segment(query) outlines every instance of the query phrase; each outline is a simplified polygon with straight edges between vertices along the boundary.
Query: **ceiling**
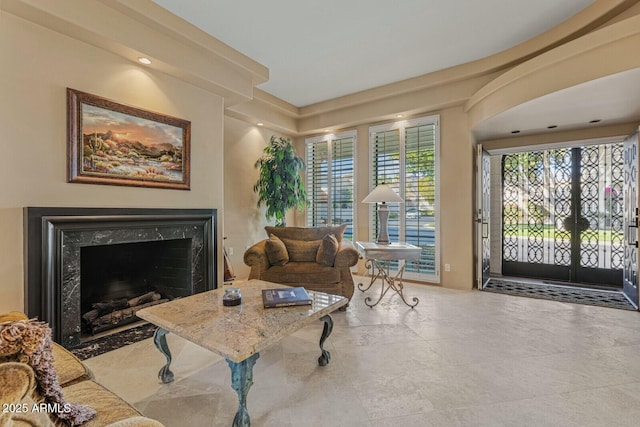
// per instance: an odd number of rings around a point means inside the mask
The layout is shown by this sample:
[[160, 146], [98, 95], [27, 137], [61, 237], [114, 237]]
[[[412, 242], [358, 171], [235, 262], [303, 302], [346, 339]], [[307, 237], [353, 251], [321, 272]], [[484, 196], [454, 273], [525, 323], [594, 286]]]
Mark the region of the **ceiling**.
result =
[[495, 138], [503, 138], [509, 136], [523, 136], [529, 134], [537, 134], [550, 131], [549, 126], [555, 126], [550, 130], [570, 130], [592, 125], [626, 123], [640, 120], [640, 68], [607, 76], [546, 95], [519, 105], [494, 116], [479, 124], [473, 131], [479, 141]]
[[259, 88], [298, 107], [304, 106], [443, 69], [489, 56], [519, 44], [561, 23], [591, 4], [594, 0], [404, 0], [400, 1], [378, 0], [326, 0], [311, 2], [296, 0], [247, 1], [242, 0], [153, 0], [158, 4], [270, 69], [270, 79]]
[[[554, 27], [592, 4], [595, 0], [428, 0], [376, 1], [374, 8], [370, 0], [324, 0], [316, 3], [293, 0], [249, 1], [244, 0], [152, 0], [158, 4], [268, 68], [270, 72], [269, 80], [257, 87], [298, 107], [305, 106], [469, 62], [506, 50]], [[617, 122], [640, 121], [640, 70], [632, 70], [576, 86], [533, 100], [492, 117], [477, 126], [473, 131], [478, 141], [509, 137], [529, 134], [586, 127], [591, 120], [600, 120], [595, 126]]]

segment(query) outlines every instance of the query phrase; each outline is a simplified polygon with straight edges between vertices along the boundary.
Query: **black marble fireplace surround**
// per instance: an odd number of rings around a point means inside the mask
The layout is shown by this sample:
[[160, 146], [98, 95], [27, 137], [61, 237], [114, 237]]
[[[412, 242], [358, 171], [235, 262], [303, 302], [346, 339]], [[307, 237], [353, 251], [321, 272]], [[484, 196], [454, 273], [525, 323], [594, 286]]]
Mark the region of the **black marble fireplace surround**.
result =
[[[67, 348], [74, 348], [87, 338], [82, 334], [81, 317], [83, 310], [82, 287], [81, 283], [82, 249], [85, 248], [85, 267], [88, 253], [104, 254], [104, 246], [115, 245], [114, 248], [138, 252], [147, 246], [157, 254], [160, 246], [157, 242], [173, 241], [164, 252], [168, 253], [184, 248], [186, 252], [180, 256], [174, 287], [167, 278], [163, 285], [173, 297], [188, 295], [216, 288], [216, 261], [217, 257], [216, 228], [216, 209], [90, 208], [42, 207], [28, 207], [24, 209], [25, 304], [28, 315], [48, 322], [52, 329], [54, 340]], [[84, 276], [90, 276], [95, 282], [96, 274], [88, 275], [86, 271]], [[141, 242], [156, 242], [146, 245]], [[151, 268], [158, 269], [157, 263]]]

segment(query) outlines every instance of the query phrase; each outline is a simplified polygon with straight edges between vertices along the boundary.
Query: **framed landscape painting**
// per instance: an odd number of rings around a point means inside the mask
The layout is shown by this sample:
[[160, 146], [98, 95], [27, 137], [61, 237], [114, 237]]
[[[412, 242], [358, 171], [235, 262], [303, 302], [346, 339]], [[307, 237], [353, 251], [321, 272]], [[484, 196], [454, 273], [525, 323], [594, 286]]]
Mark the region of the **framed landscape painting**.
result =
[[185, 120], [117, 103], [108, 99], [67, 88], [68, 182], [167, 188], [190, 190], [190, 122]]

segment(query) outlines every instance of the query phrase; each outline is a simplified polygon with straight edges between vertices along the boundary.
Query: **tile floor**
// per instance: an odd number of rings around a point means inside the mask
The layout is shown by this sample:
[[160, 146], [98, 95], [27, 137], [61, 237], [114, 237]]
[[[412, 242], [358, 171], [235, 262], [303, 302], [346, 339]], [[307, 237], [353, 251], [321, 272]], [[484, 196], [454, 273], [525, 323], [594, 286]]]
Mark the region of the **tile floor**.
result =
[[[421, 303], [412, 311], [395, 295], [390, 294], [375, 308], [364, 306], [364, 297], [379, 290], [379, 283], [365, 294], [357, 290], [348, 311], [334, 313], [335, 328], [326, 345], [333, 355], [328, 367], [317, 366], [322, 322], [305, 328], [260, 355], [254, 369], [254, 384], [247, 397], [252, 426], [368, 426], [373, 427], [454, 426], [638, 426], [640, 421], [640, 313], [475, 291], [460, 291], [425, 285], [406, 284], [406, 295], [419, 297]], [[230, 426], [237, 406], [237, 397], [230, 385], [230, 371], [223, 359], [173, 335], [168, 336], [176, 382], [166, 385], [159, 384], [156, 373], [165, 361], [150, 339], [86, 360], [98, 381], [137, 407], [141, 412], [169, 426]]]

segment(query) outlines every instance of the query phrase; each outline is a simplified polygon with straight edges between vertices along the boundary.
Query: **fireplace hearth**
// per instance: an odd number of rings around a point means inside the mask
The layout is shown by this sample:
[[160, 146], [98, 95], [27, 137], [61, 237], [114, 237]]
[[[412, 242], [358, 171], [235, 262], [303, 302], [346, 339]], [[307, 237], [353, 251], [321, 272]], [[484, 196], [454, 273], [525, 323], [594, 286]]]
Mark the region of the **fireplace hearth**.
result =
[[54, 340], [67, 348], [71, 349], [93, 338], [94, 334], [137, 321], [134, 311], [148, 305], [216, 288], [216, 209], [136, 209], [114, 208], [25, 208], [25, 304], [28, 315], [48, 322], [52, 328]]

